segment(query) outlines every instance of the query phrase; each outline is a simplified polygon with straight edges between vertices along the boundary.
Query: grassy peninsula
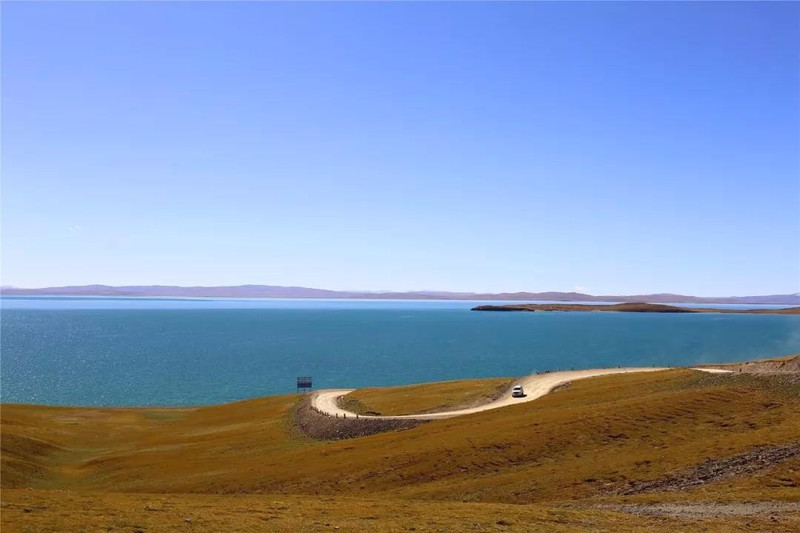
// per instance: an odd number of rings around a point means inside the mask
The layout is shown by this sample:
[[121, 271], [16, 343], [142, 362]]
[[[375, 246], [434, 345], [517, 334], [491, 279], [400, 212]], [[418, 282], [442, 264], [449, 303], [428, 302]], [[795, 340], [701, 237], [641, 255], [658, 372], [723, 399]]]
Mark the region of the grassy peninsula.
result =
[[359, 389], [345, 396], [342, 407], [363, 415], [406, 415], [460, 409], [485, 404], [510, 390], [512, 383], [511, 378], [499, 378], [495, 379], [463, 380], [386, 388], [369, 388]]
[[498, 305], [480, 305], [471, 309], [475, 311], [502, 311], [511, 312], [515, 311], [530, 312], [591, 312], [595, 311], [616, 312], [665, 313], [714, 313], [800, 315], [800, 307], [796, 307], [777, 309], [730, 309], [708, 308], [692, 308], [661, 304], [641, 303], [622, 303], [609, 305], [597, 304], [520, 304]]

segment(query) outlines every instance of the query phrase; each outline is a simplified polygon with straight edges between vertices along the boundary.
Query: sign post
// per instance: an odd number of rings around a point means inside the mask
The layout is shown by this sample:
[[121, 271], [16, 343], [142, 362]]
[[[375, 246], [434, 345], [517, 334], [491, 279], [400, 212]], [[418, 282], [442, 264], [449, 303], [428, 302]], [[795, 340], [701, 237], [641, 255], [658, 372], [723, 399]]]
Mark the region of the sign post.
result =
[[297, 393], [303, 392], [304, 393], [309, 392], [312, 388], [312, 376], [302, 376], [297, 378]]

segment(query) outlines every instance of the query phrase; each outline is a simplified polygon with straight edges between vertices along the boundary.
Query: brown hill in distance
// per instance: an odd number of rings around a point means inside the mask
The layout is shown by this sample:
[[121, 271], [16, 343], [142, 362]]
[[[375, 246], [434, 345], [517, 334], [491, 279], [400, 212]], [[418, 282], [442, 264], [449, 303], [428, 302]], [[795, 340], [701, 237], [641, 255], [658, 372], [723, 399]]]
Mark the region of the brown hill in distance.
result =
[[522, 312], [627, 312], [650, 313], [723, 313], [746, 314], [767, 314], [800, 315], [800, 307], [773, 309], [729, 309], [707, 308], [691, 308], [659, 304], [638, 302], [634, 303], [625, 303], [610, 305], [574, 304], [522, 304], [500, 305], [483, 305], [472, 308], [473, 311]]

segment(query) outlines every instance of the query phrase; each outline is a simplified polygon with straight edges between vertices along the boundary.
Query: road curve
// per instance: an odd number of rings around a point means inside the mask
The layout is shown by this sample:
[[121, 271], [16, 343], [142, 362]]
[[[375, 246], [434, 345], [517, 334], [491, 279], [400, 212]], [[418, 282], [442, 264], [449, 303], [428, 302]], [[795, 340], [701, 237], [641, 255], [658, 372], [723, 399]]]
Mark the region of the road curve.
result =
[[[547, 394], [554, 388], [567, 382], [599, 376], [624, 373], [660, 371], [669, 369], [666, 367], [626, 367], [620, 368], [581, 370], [553, 372], [532, 375], [516, 380], [512, 385], [522, 385], [527, 396], [520, 398], [512, 398], [510, 391], [500, 398], [478, 407], [433, 413], [389, 416], [379, 416], [359, 415], [359, 418], [370, 419], [405, 419], [428, 420], [444, 419], [504, 407], [537, 399]], [[338, 399], [356, 389], [323, 389], [313, 393], [311, 398], [312, 406], [321, 413], [340, 417], [355, 418], [356, 414], [338, 407]], [[697, 370], [708, 371], [706, 368]]]
[[717, 368], [701, 368], [697, 367], [692, 369], [696, 370], [709, 373], [731, 373], [734, 371], [730, 370]]

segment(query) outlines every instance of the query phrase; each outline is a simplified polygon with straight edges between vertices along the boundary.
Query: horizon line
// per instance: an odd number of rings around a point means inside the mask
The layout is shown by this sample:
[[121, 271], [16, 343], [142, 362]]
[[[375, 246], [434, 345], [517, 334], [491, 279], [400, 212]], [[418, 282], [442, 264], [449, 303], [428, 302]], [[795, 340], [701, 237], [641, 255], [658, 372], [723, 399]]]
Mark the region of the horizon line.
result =
[[8, 290], [37, 291], [51, 290], [103, 288], [112, 289], [156, 289], [160, 288], [179, 289], [239, 289], [249, 287], [256, 288], [289, 289], [317, 291], [344, 294], [370, 294], [374, 295], [389, 294], [441, 294], [486, 296], [507, 294], [512, 295], [530, 294], [534, 295], [543, 294], [583, 295], [593, 297], [617, 296], [621, 297], [642, 296], [684, 296], [694, 298], [744, 298], [778, 296], [800, 296], [800, 291], [796, 292], [761, 294], [731, 295], [697, 295], [663, 291], [657, 292], [634, 292], [597, 294], [575, 290], [521, 290], [487, 291], [424, 289], [401, 290], [387, 289], [330, 289], [297, 285], [272, 285], [256, 283], [245, 283], [237, 285], [185, 285], [151, 284], [112, 285], [101, 283], [93, 283], [80, 285], [54, 285], [39, 287], [25, 287], [8, 284], [0, 285], [0, 292]]

